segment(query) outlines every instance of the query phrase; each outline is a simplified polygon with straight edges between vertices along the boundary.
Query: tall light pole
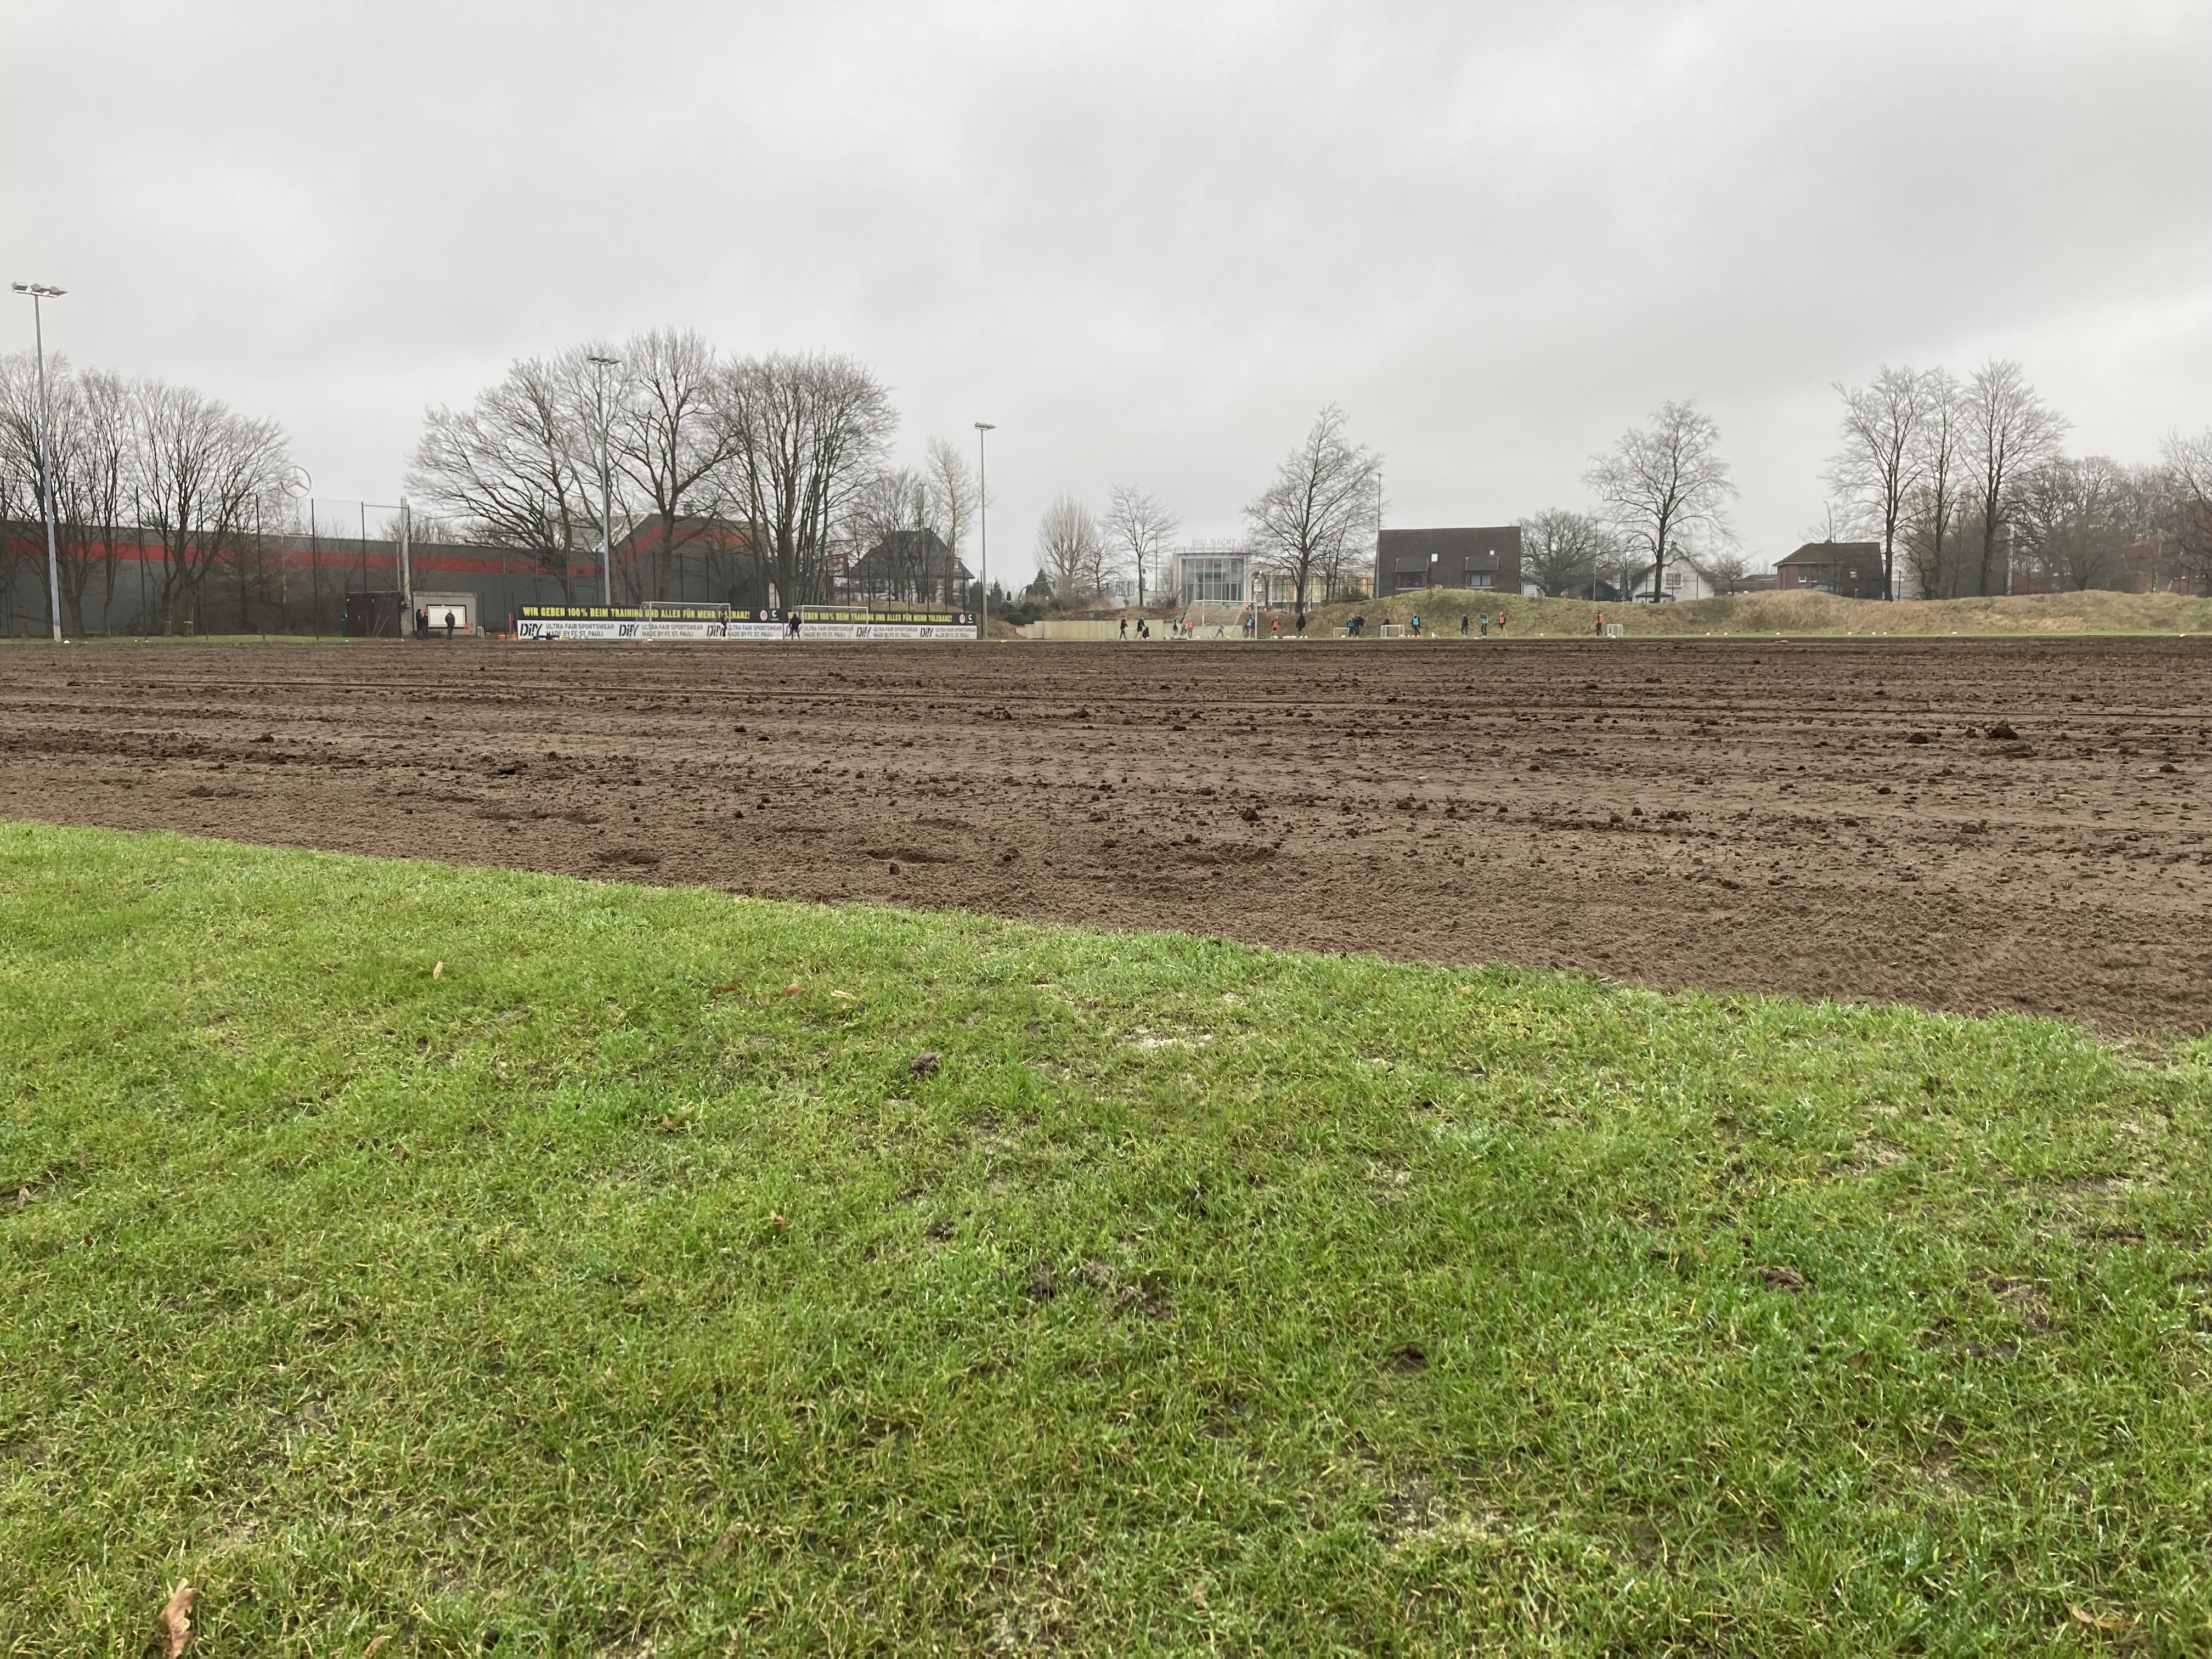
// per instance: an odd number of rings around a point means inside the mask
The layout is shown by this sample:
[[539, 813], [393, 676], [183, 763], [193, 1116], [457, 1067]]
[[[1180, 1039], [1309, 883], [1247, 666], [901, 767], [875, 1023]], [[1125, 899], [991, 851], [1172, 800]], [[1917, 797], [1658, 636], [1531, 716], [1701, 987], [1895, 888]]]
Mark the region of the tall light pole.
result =
[[61, 297], [67, 291], [48, 284], [14, 283], [13, 290], [33, 297], [40, 405], [40, 470], [48, 568], [52, 635], [57, 644], [63, 641], [50, 441], [51, 415], [43, 355], [42, 301], [48, 297]]
[[609, 423], [605, 404], [604, 383], [605, 369], [621, 363], [618, 357], [593, 354], [588, 359], [595, 369], [595, 399], [599, 424], [602, 495], [602, 567], [604, 605], [611, 611], [611, 469], [609, 457]]
[[979, 460], [979, 563], [981, 567], [980, 582], [982, 590], [981, 639], [988, 642], [988, 477], [985, 434], [996, 428], [993, 423], [977, 422], [973, 423], [978, 433]]

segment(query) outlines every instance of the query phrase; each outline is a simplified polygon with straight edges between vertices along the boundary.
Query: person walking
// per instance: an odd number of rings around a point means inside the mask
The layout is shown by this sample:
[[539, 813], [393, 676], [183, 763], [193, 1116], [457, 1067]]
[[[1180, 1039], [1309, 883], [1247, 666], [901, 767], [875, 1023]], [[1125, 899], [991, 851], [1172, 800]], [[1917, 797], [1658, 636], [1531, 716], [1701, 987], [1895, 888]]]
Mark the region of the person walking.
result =
[[450, 607], [444, 611], [443, 623], [446, 639], [449, 645], [454, 638], [456, 621], [454, 612]]

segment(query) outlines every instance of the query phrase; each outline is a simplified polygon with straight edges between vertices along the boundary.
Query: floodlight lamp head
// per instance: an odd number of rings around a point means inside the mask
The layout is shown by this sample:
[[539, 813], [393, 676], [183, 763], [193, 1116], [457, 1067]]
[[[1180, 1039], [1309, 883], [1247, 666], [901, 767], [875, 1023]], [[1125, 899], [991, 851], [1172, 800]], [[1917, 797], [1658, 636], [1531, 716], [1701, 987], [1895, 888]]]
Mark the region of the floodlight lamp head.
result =
[[66, 290], [56, 286], [34, 283], [15, 283], [11, 285], [15, 291], [38, 298], [59, 297], [65, 294]]
[[995, 424], [981, 422], [975, 422], [973, 426], [980, 432], [986, 432], [995, 429]]
[[607, 366], [618, 366], [621, 361], [620, 357], [592, 354], [587, 360], [596, 365]]

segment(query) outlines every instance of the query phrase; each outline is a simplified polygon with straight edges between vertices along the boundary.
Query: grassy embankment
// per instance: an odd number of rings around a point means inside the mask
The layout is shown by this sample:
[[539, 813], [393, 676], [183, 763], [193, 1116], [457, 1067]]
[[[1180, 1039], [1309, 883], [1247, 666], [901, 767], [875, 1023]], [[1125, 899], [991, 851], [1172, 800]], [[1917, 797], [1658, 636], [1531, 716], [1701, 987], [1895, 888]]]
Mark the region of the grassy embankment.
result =
[[171, 1584], [204, 1585], [197, 1653], [665, 1653], [961, 1649], [1807, 1652], [2202, 1651], [2212, 1635], [2204, 1534], [2212, 1492], [2212, 1042], [2131, 1058], [2057, 1024], [1636, 992], [1577, 976], [1292, 956], [1196, 939], [792, 904], [118, 834], [0, 824], [0, 1650], [135, 1654]]
[[1437, 591], [1318, 610], [1312, 625], [1331, 634], [1353, 615], [1365, 615], [1370, 629], [1384, 620], [1404, 623], [1415, 613], [1424, 617], [1425, 631], [1456, 639], [1460, 615], [1495, 614], [1502, 603], [1509, 616], [1509, 636], [1555, 637], [1590, 635], [1599, 612], [1633, 637], [1744, 635], [1937, 637], [1953, 635], [2173, 634], [2212, 632], [2212, 600], [2172, 596], [2101, 592], [1891, 604], [1811, 592], [1765, 593], [1662, 605], [1593, 604], [1582, 600], [1499, 597], [1476, 591]]

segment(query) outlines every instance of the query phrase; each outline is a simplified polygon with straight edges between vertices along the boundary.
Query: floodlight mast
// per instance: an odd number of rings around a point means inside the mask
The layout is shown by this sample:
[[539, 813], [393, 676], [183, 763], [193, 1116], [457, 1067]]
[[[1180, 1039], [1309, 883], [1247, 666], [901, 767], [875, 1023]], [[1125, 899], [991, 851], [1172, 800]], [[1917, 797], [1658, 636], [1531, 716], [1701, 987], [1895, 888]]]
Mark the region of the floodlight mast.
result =
[[988, 641], [988, 477], [985, 434], [996, 428], [994, 423], [975, 422], [974, 425], [978, 433], [979, 459], [979, 488], [978, 494], [980, 584], [982, 593], [981, 609], [981, 625], [980, 637], [984, 642]]
[[51, 416], [43, 352], [42, 302], [45, 298], [63, 296], [67, 291], [55, 285], [19, 283], [12, 283], [13, 291], [33, 297], [40, 410], [40, 456], [42, 501], [47, 554], [52, 636], [56, 644], [64, 641], [61, 612], [50, 437]]
[[595, 399], [599, 425], [602, 496], [602, 541], [601, 554], [604, 605], [612, 610], [611, 546], [611, 469], [609, 457], [609, 424], [605, 399], [605, 371], [608, 368], [620, 365], [620, 358], [595, 353], [587, 358], [595, 368]]

